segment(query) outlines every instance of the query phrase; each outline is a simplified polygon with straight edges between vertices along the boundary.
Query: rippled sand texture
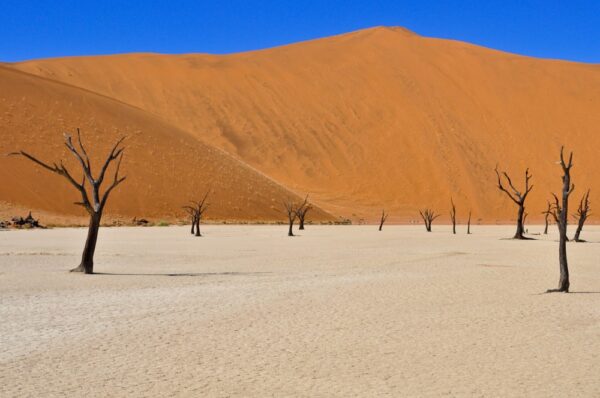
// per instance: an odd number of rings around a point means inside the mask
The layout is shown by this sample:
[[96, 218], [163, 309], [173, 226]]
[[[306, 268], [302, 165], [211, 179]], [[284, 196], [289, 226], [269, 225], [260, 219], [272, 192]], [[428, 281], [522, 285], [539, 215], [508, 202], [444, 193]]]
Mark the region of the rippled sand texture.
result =
[[246, 396], [255, 397], [278, 396], [343, 397], [354, 396], [513, 396], [600, 397], [600, 227], [584, 231], [589, 243], [569, 243], [573, 294], [539, 294], [558, 283], [556, 231], [538, 241], [501, 240], [512, 235], [513, 227], [476, 227], [472, 236], [450, 234], [448, 226], [434, 226], [434, 233], [426, 234], [422, 227], [386, 227], [379, 233], [376, 226], [344, 227], [310, 227], [300, 236], [288, 239], [285, 226], [205, 226], [203, 238], [192, 238], [184, 227], [102, 229], [96, 263], [99, 276], [83, 276], [65, 272], [77, 263], [85, 229], [0, 232], [0, 382], [3, 397], [58, 396]]

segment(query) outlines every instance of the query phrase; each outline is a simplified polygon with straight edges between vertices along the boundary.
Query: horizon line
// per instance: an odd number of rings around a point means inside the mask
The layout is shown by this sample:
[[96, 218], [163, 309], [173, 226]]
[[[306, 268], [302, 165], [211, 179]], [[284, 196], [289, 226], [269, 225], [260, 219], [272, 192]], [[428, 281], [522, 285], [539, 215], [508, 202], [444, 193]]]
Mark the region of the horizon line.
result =
[[222, 57], [266, 51], [307, 43], [318, 41], [364, 32], [380, 30], [401, 30], [401, 34], [408, 35], [413, 35], [418, 38], [425, 39], [440, 40], [461, 43], [493, 51], [515, 56], [540, 60], [571, 63], [594, 66], [600, 66], [600, 62], [594, 62], [555, 57], [544, 57], [531, 55], [487, 46], [477, 43], [469, 41], [447, 37], [427, 36], [418, 33], [411, 29], [397, 25], [375, 25], [325, 36], [320, 36], [264, 47], [260, 47], [247, 50], [227, 52], [209, 52], [195, 51], [173, 52], [148, 51], [144, 50], [137, 51], [88, 53], [50, 56], [46, 57], [32, 58], [27, 58], [14, 61], [6, 61], [0, 60], [0, 64], [8, 65], [47, 60], [75, 58], [87, 58], [135, 55], [170, 56], [184, 56], [188, 55]]

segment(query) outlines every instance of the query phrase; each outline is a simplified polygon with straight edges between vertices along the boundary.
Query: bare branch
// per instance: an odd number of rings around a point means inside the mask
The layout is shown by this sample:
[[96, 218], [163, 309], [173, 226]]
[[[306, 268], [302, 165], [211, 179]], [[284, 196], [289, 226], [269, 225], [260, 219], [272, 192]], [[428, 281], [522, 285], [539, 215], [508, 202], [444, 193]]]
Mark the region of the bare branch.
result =
[[[121, 154], [118, 158], [117, 164], [115, 169], [113, 181], [112, 183], [105, 192], [99, 205], [99, 209], [96, 209], [96, 211], [102, 211], [105, 205], [112, 190], [115, 188], [125, 180], [127, 176], [119, 177], [119, 172], [122, 159], [123, 155], [121, 150]], [[97, 193], [97, 191], [94, 192]]]
[[565, 162], [564, 155], [564, 146], [561, 146], [560, 153], [560, 164], [563, 169], [563, 171], [569, 171], [573, 165], [572, 161], [573, 157], [573, 152], [570, 152], [569, 159], [567, 163]]
[[[203, 206], [204, 207], [206, 199], [208, 198], [210, 192], [210, 188], [209, 190], [207, 190], [204, 196], [200, 202], [198, 204], [199, 209], [202, 210]], [[207, 206], [205, 207], [208, 207], [208, 203]]]
[[120, 144], [125, 140], [126, 136], [122, 136], [113, 147], [108, 156], [104, 164], [101, 169], [100, 173], [96, 182], [99, 186], [103, 182], [105, 174], [111, 162], [118, 158], [123, 152], [125, 148], [119, 148]]
[[94, 185], [95, 182], [91, 174], [91, 172], [81, 154], [77, 150], [74, 146], [72, 142], [72, 138], [69, 134], [65, 133], [64, 135], [65, 141], [65, 145], [78, 160], [83, 170], [91, 185]]
[[80, 184], [72, 177], [68, 170], [61, 161], [60, 166], [55, 163], [51, 166], [35, 157], [24, 151], [10, 153], [9, 155], [19, 155], [24, 157], [32, 161], [42, 167], [54, 173], [62, 176], [66, 178], [69, 183], [73, 186], [79, 191], [82, 196], [82, 202], [76, 202], [90, 212], [91, 208], [87, 193], [85, 189], [84, 182]]
[[[494, 170], [497, 176], [497, 185], [498, 189], [505, 193], [511, 200], [517, 204], [519, 204], [520, 197], [516, 197], [507, 190], [502, 183], [502, 181], [500, 173], [498, 169], [498, 165]], [[512, 188], [512, 182], [510, 178], [506, 172], [503, 172], [503, 174], [509, 183], [509, 184]], [[518, 195], [518, 191], [517, 191], [513, 188], [517, 193]]]
[[43, 162], [31, 155], [24, 151], [20, 151], [18, 152], [13, 152], [8, 154], [8, 156], [23, 156], [34, 162], [39, 165], [48, 170], [54, 172], [58, 174], [62, 174], [59, 169], [55, 163], [51, 166]]
[[92, 173], [90, 160], [86, 150], [84, 147], [81, 139], [80, 128], [77, 128], [77, 131], [78, 143], [84, 158], [86, 162], [87, 168], [89, 170], [90, 174]]
[[385, 213], [385, 210], [382, 210], [382, 214], [381, 219], [384, 223], [387, 220], [388, 216], [389, 215]]

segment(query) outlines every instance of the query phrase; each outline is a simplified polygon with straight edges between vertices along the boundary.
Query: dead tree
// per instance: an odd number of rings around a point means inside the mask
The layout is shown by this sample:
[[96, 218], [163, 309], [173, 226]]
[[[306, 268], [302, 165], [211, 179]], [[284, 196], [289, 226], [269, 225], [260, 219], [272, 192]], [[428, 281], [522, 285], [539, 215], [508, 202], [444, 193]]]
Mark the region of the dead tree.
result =
[[183, 207], [191, 218], [191, 232], [189, 232], [193, 235], [195, 234], [196, 220], [196, 212], [194, 207], [190, 206], [183, 206]]
[[514, 186], [510, 177], [506, 172], [502, 172], [502, 175], [508, 183], [508, 186], [511, 191], [506, 188], [502, 182], [501, 174], [496, 166], [495, 171], [497, 175], [497, 185], [499, 190], [503, 192], [518, 206], [517, 221], [517, 229], [513, 239], [529, 239], [524, 236], [524, 225], [525, 203], [527, 197], [534, 185], [530, 185], [530, 180], [532, 177], [527, 168], [525, 172], [525, 184], [524, 191], [520, 191]]
[[27, 217], [26, 218], [20, 217], [13, 217], [12, 220], [12, 225], [17, 228], [39, 228], [43, 229], [47, 228], [45, 227], [40, 224], [39, 225], [39, 220], [33, 218], [32, 213], [30, 210], [29, 213]]
[[467, 225], [467, 234], [471, 234], [470, 230], [471, 222], [471, 211], [469, 211], [469, 213]]
[[143, 218], [138, 219], [135, 215], [132, 221], [132, 224], [136, 226], [147, 226], [149, 225], [149, 221], [147, 219]]
[[428, 209], [422, 210], [424, 211], [419, 210], [419, 212], [424, 222], [425, 226], [427, 232], [431, 232], [431, 229], [432, 223], [435, 219], [439, 217], [439, 215], [436, 215], [433, 210]]
[[570, 172], [572, 165], [573, 154], [571, 151], [568, 162], [565, 162], [563, 152], [565, 147], [561, 147], [560, 156], [560, 164], [563, 171], [562, 182], [562, 201], [553, 193], [554, 203], [550, 211], [558, 226], [559, 230], [559, 256], [560, 274], [558, 288], [546, 290], [549, 292], [568, 292], [570, 287], [569, 274], [566, 245], [567, 240], [568, 206], [569, 198], [575, 187], [571, 182]]
[[210, 190], [205, 193], [205, 194], [202, 200], [196, 202], [196, 227], [195, 236], [202, 236], [200, 230], [200, 223], [205, 212], [208, 209], [209, 205], [206, 201], [209, 195], [210, 191]]
[[197, 237], [201, 237], [200, 224], [202, 217], [207, 209], [208, 209], [209, 205], [206, 201], [210, 192], [210, 190], [205, 193], [205, 194], [201, 201], [190, 201], [191, 205], [185, 206], [183, 208], [187, 211], [191, 218], [192, 223], [191, 232], [193, 234]]
[[452, 223], [453, 229], [453, 234], [456, 234], [456, 210], [455, 205], [452, 198], [451, 199], [451, 208], [450, 215]]
[[299, 223], [299, 230], [304, 230], [304, 228], [305, 218], [308, 212], [312, 209], [312, 205], [308, 202], [308, 195], [304, 198], [304, 202], [297, 208], [297, 215]]
[[[90, 217], [87, 237], [80, 265], [70, 272], [83, 272], [87, 274], [93, 274], [93, 259], [102, 215], [111, 192], [127, 178], [118, 176], [124, 149], [121, 145], [125, 137], [120, 138], [113, 147], [98, 173], [97, 178], [93, 177], [91, 163], [87, 152], [82, 143], [79, 129], [77, 129], [78, 148], [74, 146], [70, 134], [64, 134], [65, 145], [77, 160], [82, 168], [83, 174], [82, 181], [78, 183], [62, 162], [50, 165], [23, 151], [12, 153], [12, 155], [20, 155], [32, 161], [38, 165], [52, 172], [62, 176], [81, 194], [81, 201], [74, 204], [84, 207]], [[99, 191], [104, 181], [106, 172], [113, 161], [117, 162], [111, 182], [102, 195]]]
[[288, 200], [283, 202], [284, 208], [288, 218], [289, 228], [288, 232], [288, 236], [294, 236], [293, 231], [293, 225], [298, 215], [298, 209], [294, 202], [290, 200]]
[[547, 210], [541, 213], [545, 215], [545, 226], [543, 234], [546, 235], [548, 234], [549, 220], [550, 214], [552, 207], [551, 203], [548, 200], [547, 205]]
[[385, 213], [385, 210], [382, 210], [382, 213], [379, 226], [379, 231], [383, 231], [382, 230], [383, 225], [386, 220], [388, 216], [389, 215]]
[[582, 231], [585, 222], [590, 214], [590, 204], [589, 199], [590, 189], [584, 195], [581, 200], [577, 212], [573, 216], [578, 219], [578, 224], [574, 238], [574, 242], [585, 242], [584, 240], [580, 239], [580, 235]]

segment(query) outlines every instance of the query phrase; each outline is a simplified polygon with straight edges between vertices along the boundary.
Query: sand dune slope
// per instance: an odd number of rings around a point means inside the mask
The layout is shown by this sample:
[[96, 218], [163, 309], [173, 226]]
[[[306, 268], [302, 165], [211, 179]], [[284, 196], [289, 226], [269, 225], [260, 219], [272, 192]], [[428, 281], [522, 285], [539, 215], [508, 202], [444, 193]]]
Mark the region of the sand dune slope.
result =
[[[282, 220], [282, 199], [298, 197], [263, 175], [221, 151], [203, 143], [181, 130], [146, 112], [90, 92], [0, 66], [0, 153], [4, 154], [19, 149], [24, 149], [49, 162], [64, 159], [77, 176], [80, 171], [62, 143], [62, 132], [81, 128], [94, 164], [100, 164], [117, 138], [126, 134], [126, 152], [121, 171], [128, 176], [127, 180], [114, 194], [106, 211], [115, 217], [121, 216], [128, 219], [134, 216], [169, 220], [183, 217], [181, 206], [189, 200], [202, 195], [209, 186], [213, 193], [210, 198], [211, 206], [207, 218], [233, 220]], [[73, 202], [79, 199], [74, 189], [59, 176], [55, 176], [22, 158], [1, 156], [0, 161], [0, 197], [5, 206], [12, 204], [55, 213], [76, 215], [83, 213]], [[317, 208], [313, 214], [314, 219], [332, 218]]]
[[453, 41], [424, 38], [400, 28], [375, 28], [344, 35], [260, 51], [223, 56], [138, 54], [41, 60], [12, 65], [20, 69], [92, 90], [155, 113], [203, 140], [228, 152], [294, 190], [313, 192], [325, 207], [339, 215], [373, 215], [383, 205], [403, 220], [414, 216], [416, 208], [430, 204], [439, 210], [447, 209], [450, 194], [454, 196], [463, 218], [467, 208], [488, 222], [513, 217], [512, 205], [493, 186], [493, 168], [498, 161], [516, 175], [531, 166], [536, 187], [532, 194], [530, 217], [537, 218], [550, 192], [560, 187], [559, 169], [554, 165], [561, 143], [577, 151], [574, 178], [580, 190], [587, 186], [600, 193], [600, 177], [591, 173], [600, 143], [600, 66], [522, 57]]

